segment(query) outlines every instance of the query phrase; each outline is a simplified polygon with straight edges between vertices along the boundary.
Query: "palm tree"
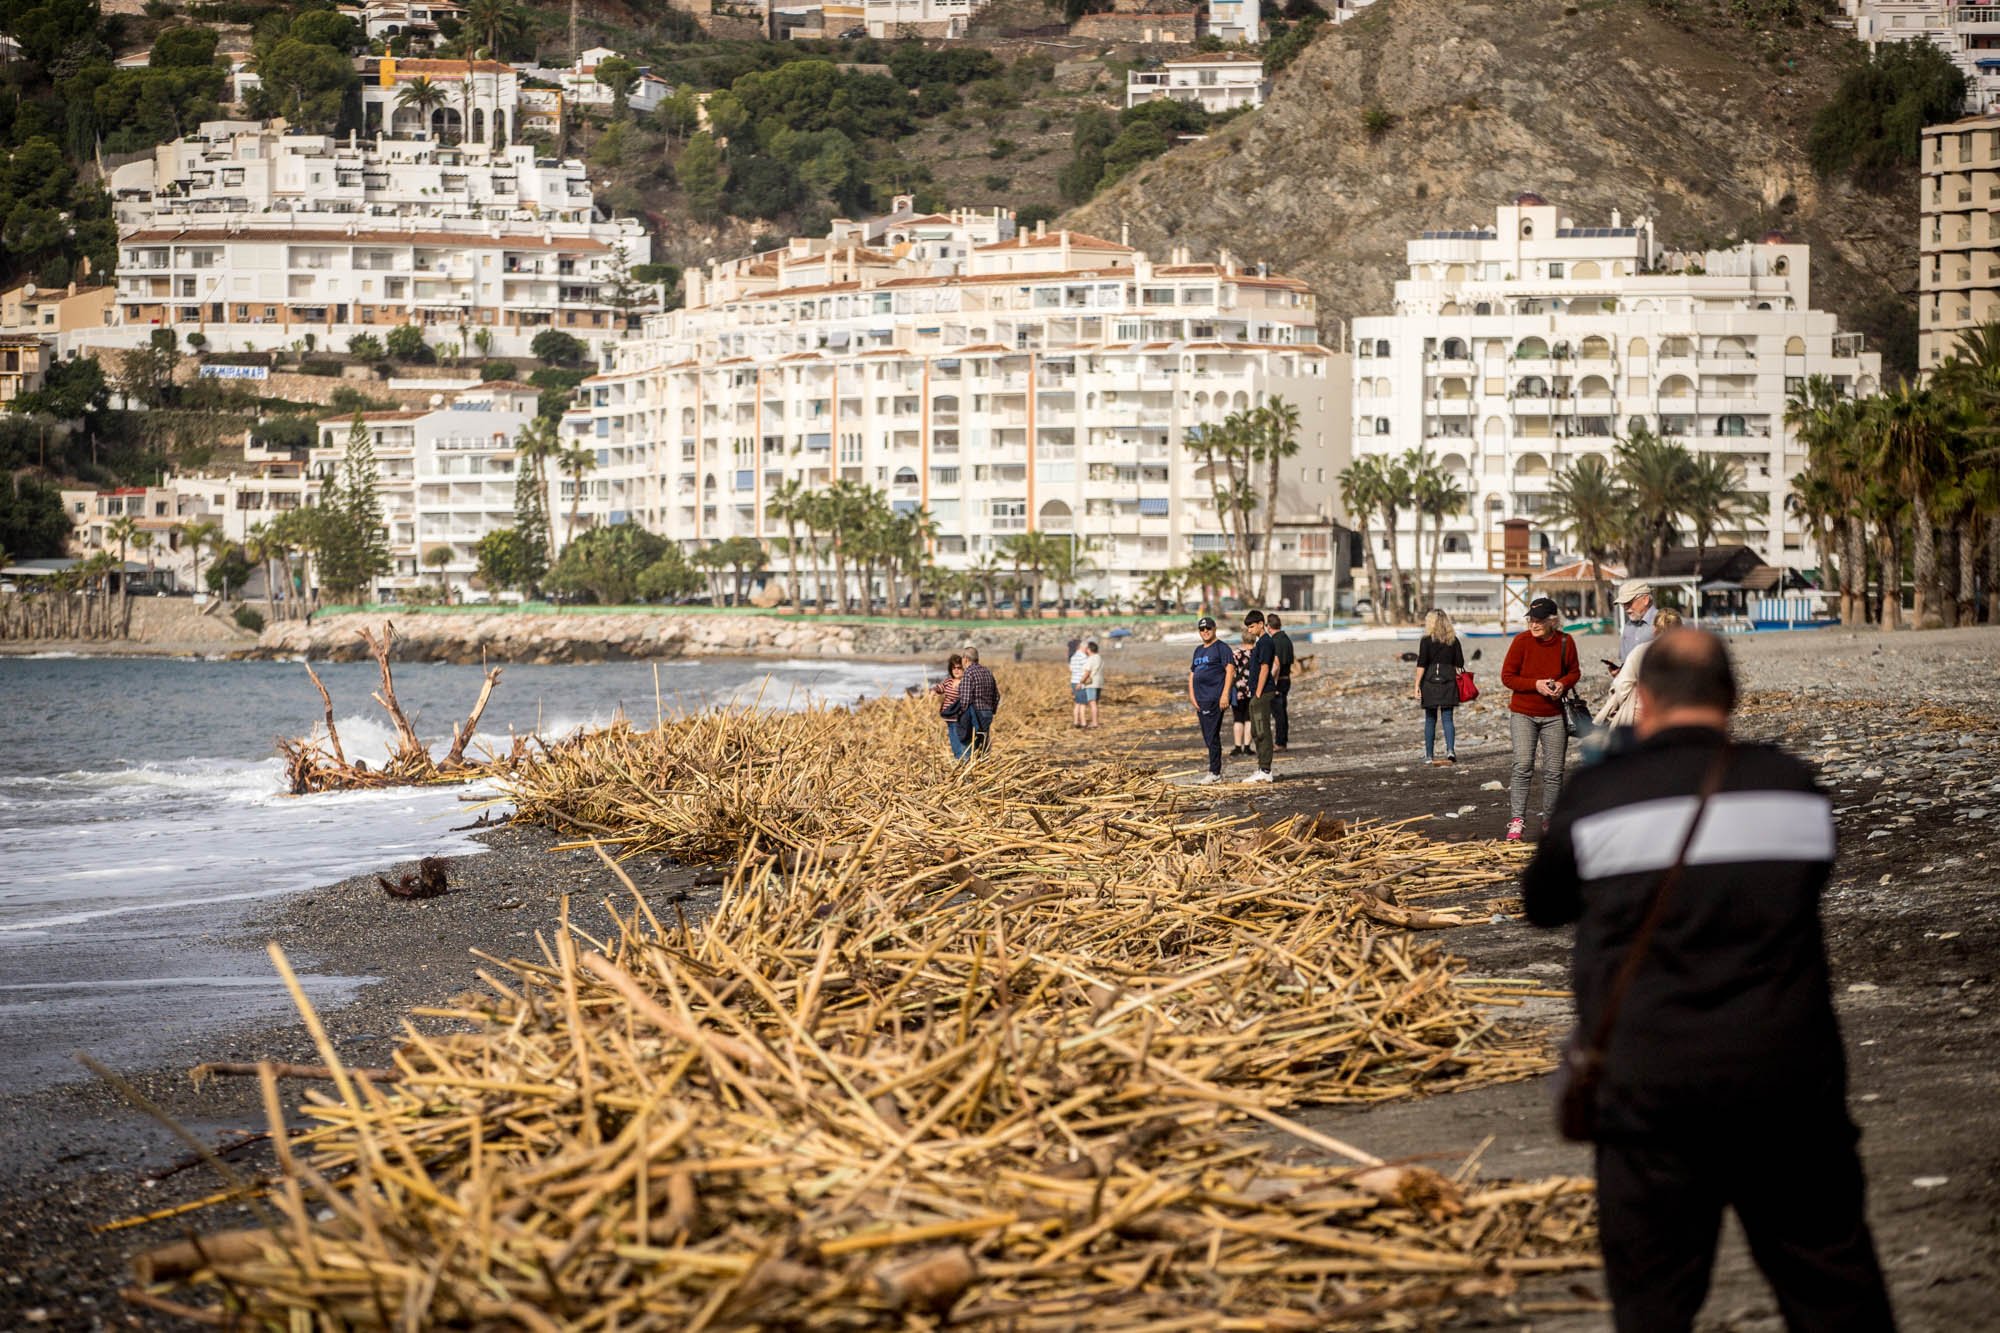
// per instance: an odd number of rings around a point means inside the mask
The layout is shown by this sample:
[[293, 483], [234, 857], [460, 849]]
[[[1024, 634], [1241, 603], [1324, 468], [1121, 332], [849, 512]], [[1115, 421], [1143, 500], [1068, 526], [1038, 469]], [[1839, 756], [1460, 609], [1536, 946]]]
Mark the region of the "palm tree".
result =
[[1407, 593], [1400, 564], [1398, 525], [1400, 511], [1414, 507], [1414, 482], [1402, 461], [1386, 459], [1382, 460], [1381, 486], [1377, 493], [1377, 503], [1383, 519], [1392, 568], [1391, 621], [1396, 624], [1402, 624], [1407, 614]]
[[1339, 476], [1342, 505], [1349, 518], [1358, 524], [1363, 549], [1365, 570], [1373, 617], [1379, 624], [1384, 614], [1380, 595], [1381, 583], [1374, 545], [1369, 538], [1372, 521], [1381, 508], [1381, 497], [1386, 485], [1384, 459], [1376, 455], [1369, 455], [1354, 460]]
[[783, 523], [786, 531], [786, 550], [788, 565], [788, 581], [794, 614], [803, 612], [798, 580], [797, 531], [805, 509], [804, 501], [805, 489], [801, 480], [788, 478], [780, 481], [767, 494], [765, 503], [767, 514]]
[[1232, 563], [1219, 552], [1210, 551], [1196, 554], [1191, 559], [1186, 569], [1188, 579], [1201, 593], [1200, 611], [1211, 615], [1219, 606], [1219, 588], [1233, 579], [1234, 573]]
[[1914, 589], [1913, 624], [1919, 629], [1927, 627], [1930, 593], [1937, 580], [1938, 565], [1933, 506], [1939, 476], [1944, 473], [1960, 427], [1955, 403], [1934, 389], [1904, 380], [1886, 394], [1869, 402], [1868, 407], [1876, 419], [1877, 463], [1886, 475], [1896, 480], [1910, 500], [1914, 547]]
[[1422, 551], [1421, 532], [1423, 518], [1431, 518], [1432, 533], [1427, 587], [1419, 589], [1425, 609], [1436, 605], [1437, 570], [1443, 535], [1442, 528], [1445, 520], [1464, 511], [1468, 496], [1451, 475], [1421, 450], [1410, 450], [1404, 457], [1402, 465], [1410, 478], [1410, 498], [1416, 521], [1415, 548], [1420, 558]]
[[1610, 615], [1611, 591], [1603, 566], [1626, 509], [1626, 501], [1606, 460], [1601, 455], [1585, 455], [1553, 477], [1543, 520], [1565, 534], [1565, 539], [1591, 563], [1596, 587], [1595, 615], [1602, 618]]
[[997, 588], [1003, 576], [1002, 566], [994, 553], [989, 552], [980, 556], [967, 567], [966, 573], [970, 582], [980, 590], [983, 611], [986, 618], [993, 619]]
[[[1001, 555], [1012, 561], [1017, 576], [1025, 590], [1025, 595], [1016, 600], [1016, 618], [1025, 618], [1028, 613], [1028, 603], [1035, 602], [1038, 619], [1041, 587], [1045, 569], [1049, 562], [1052, 544], [1045, 533], [1025, 532], [1007, 539], [1001, 546]], [[1024, 568], [1030, 572], [1024, 580], [1020, 578]]]
[[1726, 456], [1704, 453], [1695, 459], [1688, 475], [1683, 513], [1693, 531], [1696, 543], [1693, 577], [1699, 582], [1704, 550], [1718, 531], [1740, 529], [1740, 520], [1765, 510], [1766, 501], [1742, 488], [1743, 472], [1740, 462]]
[[563, 474], [571, 483], [572, 494], [565, 543], [574, 542], [579, 516], [585, 476], [596, 467], [596, 456], [593, 450], [582, 447], [574, 447], [558, 453], [558, 464]]
[[1091, 541], [1071, 536], [1067, 540], [1060, 534], [1048, 534], [1043, 545], [1049, 577], [1055, 583], [1059, 617], [1067, 617], [1067, 590], [1071, 584], [1079, 582], [1088, 574], [1098, 569], [1091, 555]]
[[1264, 514], [1262, 556], [1255, 591], [1257, 601], [1268, 600], [1269, 582], [1275, 546], [1274, 534], [1283, 463], [1298, 453], [1299, 408], [1276, 396], [1251, 414], [1253, 453], [1267, 465], [1267, 482], [1262, 504]]
[[105, 529], [106, 537], [117, 544], [118, 552], [117, 560], [120, 595], [120, 626], [129, 627], [130, 619], [129, 579], [126, 569], [127, 550], [138, 530], [136, 517], [126, 514], [107, 522]]
[[247, 531], [243, 549], [246, 560], [263, 570], [266, 583], [266, 621], [276, 622], [276, 600], [275, 595], [277, 583], [272, 567], [275, 556], [276, 543], [269, 522], [254, 525]]
[[440, 543], [426, 550], [423, 556], [423, 562], [438, 572], [440, 592], [446, 595], [444, 600], [449, 601], [446, 568], [454, 557], [453, 548], [447, 544]]
[[1840, 549], [1837, 569], [1842, 624], [1859, 625], [1864, 619], [1868, 563], [1865, 527], [1859, 503], [1866, 472], [1859, 464], [1857, 406], [1824, 375], [1809, 376], [1801, 391], [1788, 398], [1784, 424], [1793, 430], [1807, 455], [1809, 486], [1823, 486], [1831, 501], [1828, 507], [1829, 526], [1838, 525], [1838, 539], [1820, 547], [1826, 553], [1836, 544]]
[[197, 597], [201, 587], [201, 569], [204, 552], [220, 546], [225, 541], [222, 525], [212, 520], [201, 520], [193, 523], [178, 525], [183, 541], [191, 551], [193, 572], [192, 577]]
[[465, 29], [482, 37], [488, 54], [498, 60], [503, 49], [503, 40], [517, 36], [523, 29], [523, 22], [520, 12], [505, 0], [467, 0], [461, 20]]
[[399, 91], [397, 97], [397, 108], [414, 108], [421, 118], [423, 132], [430, 133], [432, 114], [448, 100], [448, 91], [427, 76], [419, 76]]
[[1689, 480], [1694, 459], [1679, 441], [1656, 436], [1642, 425], [1616, 447], [1615, 475], [1627, 496], [1637, 539], [1645, 544], [1648, 556], [1647, 574], [1657, 573], [1679, 518], [1685, 514]]

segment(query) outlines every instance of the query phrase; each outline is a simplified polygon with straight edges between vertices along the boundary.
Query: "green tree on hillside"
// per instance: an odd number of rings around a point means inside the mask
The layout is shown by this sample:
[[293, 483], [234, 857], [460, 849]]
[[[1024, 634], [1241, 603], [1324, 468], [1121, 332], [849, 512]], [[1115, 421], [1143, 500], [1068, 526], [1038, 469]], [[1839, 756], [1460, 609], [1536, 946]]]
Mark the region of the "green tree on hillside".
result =
[[720, 218], [725, 179], [723, 158], [712, 134], [704, 131], [691, 135], [675, 166], [676, 179], [687, 200], [689, 211], [698, 221], [713, 222]]
[[1844, 76], [1832, 99], [1815, 115], [1806, 146], [1815, 171], [1824, 177], [1849, 172], [1862, 187], [1881, 192], [1900, 188], [1903, 172], [1920, 161], [1922, 128], [1953, 120], [1962, 113], [1967, 92], [1967, 80], [1947, 55], [1929, 41], [1883, 42], [1869, 58]]
[[343, 459], [337, 476], [327, 478], [311, 533], [322, 586], [335, 601], [365, 599], [375, 580], [392, 568], [378, 492], [379, 476], [373, 452], [372, 434], [362, 413], [356, 412], [349, 430]]

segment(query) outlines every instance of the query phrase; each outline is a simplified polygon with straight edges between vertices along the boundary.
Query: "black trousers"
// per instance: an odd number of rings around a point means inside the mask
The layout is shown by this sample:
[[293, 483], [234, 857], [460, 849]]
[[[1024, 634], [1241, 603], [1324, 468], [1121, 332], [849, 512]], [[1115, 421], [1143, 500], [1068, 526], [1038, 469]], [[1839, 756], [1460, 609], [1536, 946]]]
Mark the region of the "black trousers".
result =
[[1619, 1333], [1687, 1333], [1706, 1296], [1724, 1208], [1736, 1210], [1756, 1263], [1773, 1289], [1789, 1333], [1891, 1333], [1895, 1325], [1864, 1212], [1864, 1180], [1855, 1148], [1856, 1132], [1843, 1116], [1819, 1127], [1762, 1128], [1733, 1138], [1705, 1137], [1695, 1141], [1599, 1144], [1597, 1150], [1598, 1204], [1606, 1278]]
[[1209, 772], [1220, 775], [1222, 768], [1222, 755], [1221, 740], [1224, 714], [1218, 707], [1209, 709], [1198, 709], [1198, 716], [1203, 738], [1208, 754]]
[[1278, 685], [1272, 704], [1274, 735], [1274, 745], [1278, 748], [1285, 748], [1288, 743], [1288, 704], [1289, 682], [1282, 682]]

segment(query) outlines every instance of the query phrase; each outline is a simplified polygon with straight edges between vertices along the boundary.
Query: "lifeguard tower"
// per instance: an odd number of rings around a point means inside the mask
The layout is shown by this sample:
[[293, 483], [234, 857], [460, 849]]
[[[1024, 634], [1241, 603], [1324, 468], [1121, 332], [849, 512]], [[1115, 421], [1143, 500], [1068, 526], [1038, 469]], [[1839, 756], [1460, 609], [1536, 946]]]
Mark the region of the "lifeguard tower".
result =
[[1501, 625], [1503, 629], [1518, 623], [1525, 624], [1530, 582], [1545, 564], [1545, 554], [1533, 546], [1530, 521], [1522, 518], [1500, 520], [1498, 531], [1487, 534], [1488, 572], [1501, 575]]

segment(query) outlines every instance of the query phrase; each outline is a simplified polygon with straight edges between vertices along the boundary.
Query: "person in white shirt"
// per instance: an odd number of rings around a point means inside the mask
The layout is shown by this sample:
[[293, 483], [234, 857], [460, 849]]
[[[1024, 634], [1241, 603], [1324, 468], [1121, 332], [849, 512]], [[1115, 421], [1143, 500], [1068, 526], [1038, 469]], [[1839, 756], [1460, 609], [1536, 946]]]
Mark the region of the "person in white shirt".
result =
[[1096, 728], [1099, 723], [1099, 701], [1104, 681], [1104, 659], [1095, 640], [1084, 644], [1086, 660], [1077, 695], [1084, 701], [1079, 707], [1087, 710], [1087, 721], [1082, 724], [1087, 728]]
[[1087, 671], [1090, 657], [1082, 643], [1073, 641], [1074, 647], [1069, 662], [1070, 686], [1072, 691], [1073, 713], [1073, 728], [1083, 728], [1087, 726], [1088, 711], [1084, 691], [1084, 678]]

